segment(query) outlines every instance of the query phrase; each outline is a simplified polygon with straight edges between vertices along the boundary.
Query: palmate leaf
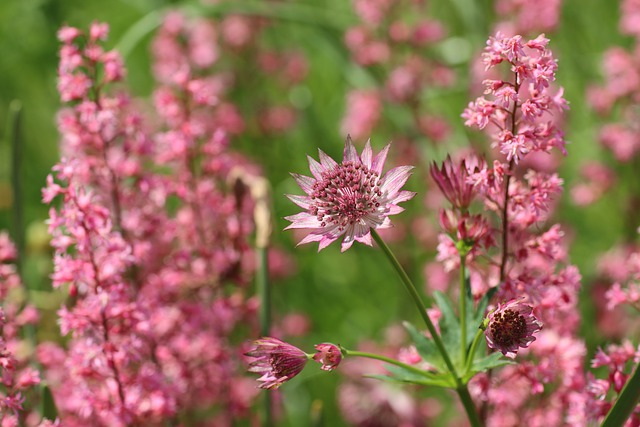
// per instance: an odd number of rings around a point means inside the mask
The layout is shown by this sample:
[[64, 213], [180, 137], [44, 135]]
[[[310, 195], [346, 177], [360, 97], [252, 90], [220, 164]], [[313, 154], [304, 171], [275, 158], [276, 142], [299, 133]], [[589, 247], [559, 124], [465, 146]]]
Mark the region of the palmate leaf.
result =
[[476, 374], [481, 372], [485, 372], [491, 369], [516, 363], [513, 360], [506, 358], [499, 352], [494, 352], [487, 356], [474, 360], [470, 371], [466, 373], [463, 379], [466, 382]]
[[440, 309], [442, 316], [439, 322], [440, 330], [440, 335], [444, 345], [449, 355], [453, 360], [454, 364], [459, 364], [460, 360], [460, 324], [450, 300], [445, 294], [436, 291], [434, 294], [434, 298], [437, 305]]
[[434, 342], [428, 338], [414, 326], [408, 322], [404, 322], [403, 325], [407, 330], [417, 350], [423, 361], [432, 366], [439, 372], [447, 372], [445, 364]]
[[385, 369], [389, 370], [389, 375], [366, 375], [367, 378], [372, 378], [387, 381], [439, 387], [450, 388], [455, 387], [455, 382], [452, 376], [447, 373], [433, 373], [425, 371], [421, 374], [398, 366], [390, 365], [385, 365]]

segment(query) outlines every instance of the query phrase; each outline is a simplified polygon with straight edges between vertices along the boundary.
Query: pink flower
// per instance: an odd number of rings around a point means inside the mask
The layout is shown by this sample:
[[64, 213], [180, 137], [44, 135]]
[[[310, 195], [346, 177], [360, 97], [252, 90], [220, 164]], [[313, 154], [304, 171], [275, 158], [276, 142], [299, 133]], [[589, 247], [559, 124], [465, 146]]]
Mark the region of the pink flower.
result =
[[385, 176], [381, 178], [383, 168], [390, 145], [387, 145], [374, 159], [369, 140], [366, 144], [361, 156], [357, 152], [348, 136], [345, 146], [343, 162], [339, 164], [319, 150], [320, 164], [309, 156], [309, 165], [314, 178], [296, 174], [292, 174], [307, 196], [287, 195], [291, 200], [306, 211], [284, 218], [292, 222], [286, 229], [310, 229], [309, 233], [299, 244], [319, 241], [319, 251], [343, 235], [342, 251], [345, 251], [356, 241], [372, 246], [371, 228], [378, 229], [390, 228], [391, 224], [388, 217], [405, 210], [397, 205], [412, 198], [416, 193], [400, 190], [411, 174], [412, 166], [401, 166], [391, 169]]
[[340, 349], [335, 345], [330, 343], [324, 343], [315, 345], [317, 352], [313, 357], [315, 361], [322, 364], [321, 370], [330, 371], [336, 368], [340, 363], [342, 359], [342, 353]]
[[475, 186], [469, 179], [472, 174], [484, 169], [485, 165], [484, 161], [475, 157], [471, 157], [462, 160], [459, 164], [455, 165], [448, 155], [439, 170], [437, 164], [433, 162], [430, 169], [430, 174], [448, 201], [456, 208], [464, 210], [468, 208], [477, 191], [473, 191]]
[[276, 389], [285, 382], [299, 374], [303, 369], [309, 359], [309, 355], [292, 345], [271, 337], [265, 337], [254, 342], [255, 347], [244, 355], [257, 359], [249, 364], [249, 371], [263, 374], [258, 380], [263, 383], [258, 386], [264, 389]]
[[515, 358], [519, 347], [526, 348], [536, 339], [533, 334], [541, 330], [542, 325], [532, 313], [533, 309], [532, 307], [521, 302], [523, 300], [512, 300], [504, 305], [500, 304], [489, 316], [489, 321], [485, 333], [489, 347], [493, 348], [500, 351], [506, 356], [510, 358]]

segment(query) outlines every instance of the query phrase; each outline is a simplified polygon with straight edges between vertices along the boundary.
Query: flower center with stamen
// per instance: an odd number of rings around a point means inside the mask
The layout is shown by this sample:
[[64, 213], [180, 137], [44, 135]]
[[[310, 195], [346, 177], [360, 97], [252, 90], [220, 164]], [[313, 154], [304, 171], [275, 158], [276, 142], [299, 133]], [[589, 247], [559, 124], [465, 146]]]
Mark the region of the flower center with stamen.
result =
[[496, 344], [502, 347], [509, 347], [514, 344], [518, 343], [527, 336], [527, 325], [524, 316], [513, 310], [508, 309], [501, 313], [497, 313], [495, 314], [490, 327], [493, 340]]
[[379, 184], [379, 174], [370, 170], [367, 166], [356, 162], [348, 161], [336, 166], [333, 170], [322, 172], [322, 180], [317, 180], [313, 185], [313, 192], [311, 196], [313, 202], [309, 209], [310, 214], [316, 216], [322, 227], [333, 224], [341, 231], [347, 226], [361, 222], [363, 217], [369, 214], [377, 213], [380, 203], [378, 199], [382, 194]]

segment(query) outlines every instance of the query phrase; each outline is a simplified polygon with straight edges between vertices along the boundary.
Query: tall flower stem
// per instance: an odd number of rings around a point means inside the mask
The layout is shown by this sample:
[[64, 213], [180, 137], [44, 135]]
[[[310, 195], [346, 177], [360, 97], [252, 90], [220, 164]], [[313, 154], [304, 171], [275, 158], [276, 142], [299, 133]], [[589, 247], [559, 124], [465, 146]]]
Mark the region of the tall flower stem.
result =
[[467, 309], [466, 304], [466, 253], [462, 252], [460, 254], [460, 273], [459, 296], [459, 313], [460, 319], [461, 341], [461, 358], [460, 360], [464, 362], [466, 360], [467, 338], [467, 332], [466, 313]]
[[372, 228], [370, 231], [373, 238], [378, 245], [383, 251], [394, 268], [400, 277], [403, 284], [415, 303], [421, 316], [425, 323], [430, 333], [450, 372], [457, 378], [457, 373], [455, 368], [434, 325], [428, 316], [426, 307], [417, 291], [415, 286], [395, 256], [390, 249], [382, 239], [375, 229]]
[[622, 390], [618, 398], [601, 425], [601, 427], [614, 427], [623, 426], [638, 404], [640, 400], [640, 362], [636, 367], [634, 372]]
[[[483, 425], [478, 415], [477, 411], [468, 391], [467, 385], [462, 382], [458, 375], [449, 355], [446, 350], [442, 341], [427, 313], [426, 308], [415, 286], [405, 271], [389, 248], [373, 227], [370, 231], [373, 238], [378, 245], [383, 251], [394, 268], [400, 277], [403, 284], [415, 303], [447, 367], [455, 379], [456, 385], [456, 391], [459, 396], [467, 414], [470, 422], [473, 427], [479, 427]], [[348, 354], [355, 355], [354, 351]]]

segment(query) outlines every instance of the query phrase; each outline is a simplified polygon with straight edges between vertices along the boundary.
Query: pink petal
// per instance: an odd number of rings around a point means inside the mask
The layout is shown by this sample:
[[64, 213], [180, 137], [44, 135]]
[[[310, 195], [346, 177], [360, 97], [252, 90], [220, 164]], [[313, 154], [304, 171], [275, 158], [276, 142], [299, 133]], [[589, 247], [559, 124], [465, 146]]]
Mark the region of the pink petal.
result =
[[335, 237], [324, 235], [326, 236], [323, 236], [322, 240], [320, 240], [318, 248], [318, 252], [325, 248], [337, 239], [337, 237]]
[[291, 229], [304, 228], [320, 228], [320, 223], [317, 219], [317, 217], [310, 214], [306, 212], [303, 212], [290, 216], [285, 217], [285, 219], [292, 222], [285, 230]]
[[319, 156], [321, 164], [325, 167], [325, 170], [331, 170], [338, 166], [338, 163], [333, 159], [321, 150], [317, 150], [319, 151]]
[[377, 173], [381, 176], [384, 165], [388, 152], [390, 148], [391, 144], [389, 142], [383, 149], [373, 160], [371, 169]]
[[416, 194], [416, 192], [408, 191], [400, 191], [396, 196], [388, 200], [389, 203], [396, 204], [407, 201], [413, 198]]
[[324, 238], [324, 234], [310, 233], [301, 240], [296, 246], [312, 242], [317, 242], [323, 239]]
[[291, 195], [287, 194], [286, 197], [290, 199], [291, 201], [297, 205], [302, 208], [307, 209], [311, 206], [311, 199], [309, 196]]
[[410, 177], [413, 166], [400, 166], [390, 170], [383, 179], [384, 182], [381, 186], [381, 190], [387, 194], [387, 195], [392, 196], [404, 185], [409, 177]]
[[391, 204], [387, 205], [387, 207], [388, 209], [386, 213], [388, 215], [395, 215], [400, 213], [404, 211], [405, 209], [401, 207], [394, 204]]
[[366, 233], [364, 234], [356, 235], [355, 239], [359, 242], [370, 246], [373, 246], [373, 242], [369, 227], [366, 228]]
[[362, 163], [368, 167], [370, 170], [372, 166], [372, 157], [373, 155], [370, 140], [367, 140], [363, 151], [361, 155]]
[[352, 137], [348, 136], [346, 142], [344, 150], [343, 158], [343, 162], [352, 161], [357, 163], [361, 162], [356, 150], [353, 144], [352, 143], [351, 138]]
[[298, 184], [302, 189], [305, 193], [310, 194], [313, 192], [313, 185], [316, 181], [315, 179], [302, 175], [293, 173], [290, 175], [292, 175]]
[[324, 170], [323, 166], [310, 156], [307, 156], [311, 173], [312, 173], [316, 180], [321, 180], [322, 178], [322, 173]]

